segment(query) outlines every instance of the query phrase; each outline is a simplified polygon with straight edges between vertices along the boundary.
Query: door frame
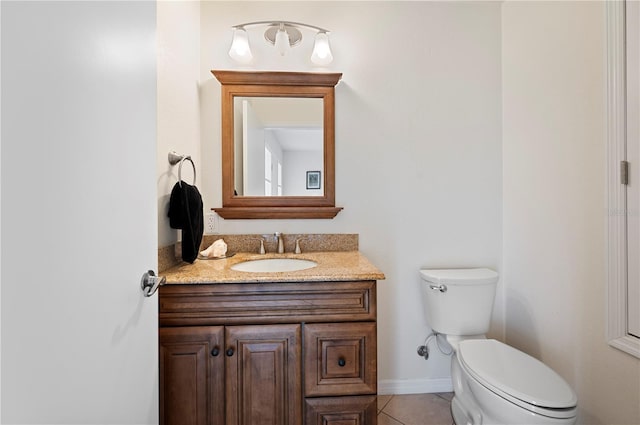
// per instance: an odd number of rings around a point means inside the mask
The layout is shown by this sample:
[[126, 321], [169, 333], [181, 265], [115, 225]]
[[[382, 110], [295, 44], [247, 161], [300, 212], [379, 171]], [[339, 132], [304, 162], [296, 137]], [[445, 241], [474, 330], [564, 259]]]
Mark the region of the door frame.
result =
[[627, 255], [627, 219], [626, 186], [621, 183], [620, 163], [626, 160], [626, 62], [625, 26], [626, 2], [606, 2], [607, 64], [607, 156], [606, 160], [607, 178], [606, 187], [607, 209], [607, 317], [606, 338], [609, 344], [640, 359], [640, 339], [628, 334], [627, 272], [628, 268]]

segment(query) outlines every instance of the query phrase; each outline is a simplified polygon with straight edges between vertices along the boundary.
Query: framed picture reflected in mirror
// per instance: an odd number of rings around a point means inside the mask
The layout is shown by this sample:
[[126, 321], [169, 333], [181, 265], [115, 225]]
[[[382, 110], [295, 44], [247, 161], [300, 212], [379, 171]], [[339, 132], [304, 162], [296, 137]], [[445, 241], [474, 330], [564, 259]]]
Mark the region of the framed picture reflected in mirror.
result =
[[320, 189], [321, 187], [321, 172], [319, 171], [307, 171], [306, 174], [306, 189]]

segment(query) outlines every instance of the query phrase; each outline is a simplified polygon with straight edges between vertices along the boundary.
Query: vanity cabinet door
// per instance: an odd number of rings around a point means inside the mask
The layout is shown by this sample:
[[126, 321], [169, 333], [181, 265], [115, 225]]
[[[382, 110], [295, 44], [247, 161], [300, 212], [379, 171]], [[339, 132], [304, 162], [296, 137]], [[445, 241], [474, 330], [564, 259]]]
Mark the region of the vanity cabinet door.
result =
[[226, 388], [226, 425], [300, 425], [302, 421], [301, 356], [301, 333], [299, 324], [287, 324], [284, 325], [229, 326], [225, 328]]
[[305, 397], [348, 395], [373, 394], [377, 393], [377, 357], [376, 322], [356, 322], [354, 323], [319, 323], [305, 325], [304, 332], [305, 367]]
[[224, 356], [222, 351], [224, 346], [224, 328], [220, 326], [210, 327], [191, 327], [159, 328], [160, 425], [224, 425]]

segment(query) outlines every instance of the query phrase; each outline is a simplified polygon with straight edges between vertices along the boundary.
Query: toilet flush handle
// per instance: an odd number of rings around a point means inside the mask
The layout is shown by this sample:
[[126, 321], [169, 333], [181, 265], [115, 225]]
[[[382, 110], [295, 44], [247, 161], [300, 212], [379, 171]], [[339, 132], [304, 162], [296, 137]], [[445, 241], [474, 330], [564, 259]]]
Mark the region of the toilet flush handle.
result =
[[430, 284], [429, 287], [434, 290], [438, 290], [442, 293], [448, 292], [447, 291], [447, 286], [443, 284], [436, 285], [432, 284]]

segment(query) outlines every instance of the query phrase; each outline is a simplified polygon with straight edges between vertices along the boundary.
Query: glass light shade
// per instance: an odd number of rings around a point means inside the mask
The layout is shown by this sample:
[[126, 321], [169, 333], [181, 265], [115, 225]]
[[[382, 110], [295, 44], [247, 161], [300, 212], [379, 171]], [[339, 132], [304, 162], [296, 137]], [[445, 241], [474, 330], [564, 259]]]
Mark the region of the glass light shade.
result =
[[288, 33], [282, 28], [277, 31], [275, 39], [275, 49], [279, 52], [281, 56], [284, 56], [290, 48], [289, 37]]
[[315, 64], [320, 65], [326, 65], [330, 64], [333, 60], [333, 58], [329, 42], [328, 34], [325, 32], [319, 32], [316, 36], [315, 40], [314, 47], [311, 57], [311, 61]]
[[245, 64], [251, 62], [253, 57], [250, 48], [248, 36], [244, 28], [235, 28], [233, 36], [232, 44], [229, 51], [229, 56], [237, 62]]

